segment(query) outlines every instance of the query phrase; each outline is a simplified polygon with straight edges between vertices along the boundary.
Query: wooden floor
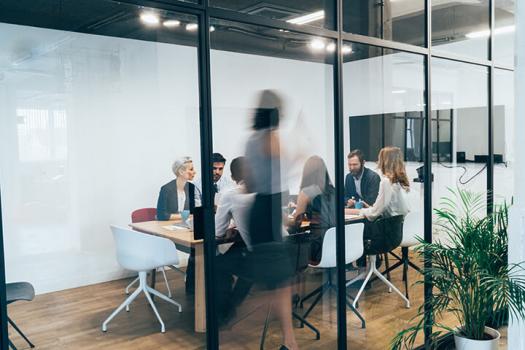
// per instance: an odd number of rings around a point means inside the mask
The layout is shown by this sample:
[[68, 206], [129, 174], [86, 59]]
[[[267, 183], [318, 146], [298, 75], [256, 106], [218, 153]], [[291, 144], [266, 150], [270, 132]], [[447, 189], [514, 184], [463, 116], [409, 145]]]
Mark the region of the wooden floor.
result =
[[[40, 349], [205, 349], [205, 335], [193, 333], [193, 298], [185, 296], [181, 274], [174, 271], [167, 271], [174, 299], [182, 304], [183, 312], [179, 314], [173, 306], [156, 299], [156, 304], [166, 325], [166, 333], [160, 333], [160, 326], [144, 297], [139, 297], [132, 305], [129, 313], [124, 311], [109, 324], [107, 333], [100, 332], [101, 323], [126, 297], [124, 290], [130, 279], [109, 282], [37, 296], [33, 302], [19, 302], [9, 306], [9, 315], [34, 343]], [[392, 337], [409, 323], [423, 299], [422, 286], [410, 286], [411, 309], [406, 309], [401, 299], [393, 293], [389, 294], [386, 287], [377, 280], [360, 300], [359, 308], [368, 323], [366, 329], [361, 329], [359, 321], [350, 310], [347, 314], [348, 345], [350, 349], [388, 349]], [[238, 311], [236, 321], [230, 329], [221, 330], [220, 337], [221, 349], [258, 349], [260, 337], [267, 312], [269, 294], [254, 290]], [[295, 328], [295, 334], [301, 349], [335, 349], [337, 344], [336, 295], [334, 293], [325, 297], [308, 318], [321, 332], [321, 339], [316, 341], [314, 335], [308, 328]], [[282, 340], [278, 321], [272, 320], [265, 344], [265, 349], [278, 349]], [[327, 276], [315, 271], [307, 271], [305, 291], [313, 290]], [[19, 336], [10, 328], [11, 339], [20, 350], [29, 348]], [[401, 280], [401, 268], [392, 274], [392, 282], [403, 291], [403, 284]], [[167, 293], [160, 274], [157, 279], [157, 290]], [[417, 272], [410, 270], [409, 280], [412, 284], [419, 277]], [[504, 339], [501, 349], [506, 348]]]

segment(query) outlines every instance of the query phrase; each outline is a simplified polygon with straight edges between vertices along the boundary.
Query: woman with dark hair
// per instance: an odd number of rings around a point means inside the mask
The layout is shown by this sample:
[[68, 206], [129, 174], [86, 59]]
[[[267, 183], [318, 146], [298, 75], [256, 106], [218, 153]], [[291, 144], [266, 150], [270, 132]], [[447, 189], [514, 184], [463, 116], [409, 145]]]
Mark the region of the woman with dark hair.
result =
[[284, 172], [286, 168], [284, 151], [281, 146], [278, 130], [282, 107], [282, 100], [276, 92], [269, 90], [263, 90], [260, 95], [252, 126], [253, 132], [247, 142], [246, 151], [247, 174], [246, 181], [246, 189], [248, 193], [255, 193], [255, 198], [249, 216], [249, 232], [252, 250], [248, 259], [254, 281], [268, 288], [273, 290], [272, 304], [274, 313], [280, 321], [283, 334], [283, 343], [281, 350], [297, 350], [298, 346], [294, 334], [292, 320], [291, 291], [291, 281], [295, 274], [296, 269], [295, 262], [290, 253], [289, 248], [283, 241], [283, 236], [285, 232], [283, 224], [283, 204], [288, 203], [288, 186]]
[[331, 227], [336, 226], [335, 209], [335, 189], [330, 179], [325, 163], [322, 158], [315, 156], [311, 156], [307, 161], [304, 166], [296, 210], [293, 215], [294, 222], [297, 222], [300, 217], [305, 214], [310, 218], [311, 241], [310, 256], [311, 262], [317, 262], [321, 261], [322, 244], [325, 232]]

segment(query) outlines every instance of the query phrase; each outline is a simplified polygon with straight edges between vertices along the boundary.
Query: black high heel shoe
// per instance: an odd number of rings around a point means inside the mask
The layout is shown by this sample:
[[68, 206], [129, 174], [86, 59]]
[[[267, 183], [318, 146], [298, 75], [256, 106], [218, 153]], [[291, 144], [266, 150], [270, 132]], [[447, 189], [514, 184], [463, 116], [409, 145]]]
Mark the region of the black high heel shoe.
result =
[[284, 345], [281, 345], [279, 349], [280, 350], [289, 350], [289, 348]]

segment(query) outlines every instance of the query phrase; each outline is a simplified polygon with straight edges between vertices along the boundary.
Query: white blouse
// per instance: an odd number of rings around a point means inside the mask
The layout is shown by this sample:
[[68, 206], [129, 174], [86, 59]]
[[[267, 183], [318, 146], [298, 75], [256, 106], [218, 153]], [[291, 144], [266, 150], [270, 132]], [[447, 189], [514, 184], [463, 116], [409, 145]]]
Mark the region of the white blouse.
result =
[[185, 209], [186, 195], [185, 191], [177, 191], [178, 209], [179, 213], [181, 212]]
[[372, 221], [376, 219], [380, 216], [389, 217], [400, 215], [406, 216], [409, 211], [408, 190], [406, 189], [398, 183], [392, 184], [386, 176], [381, 175], [381, 181], [377, 198], [374, 204], [370, 208], [361, 209], [360, 213], [365, 216], [368, 220]]

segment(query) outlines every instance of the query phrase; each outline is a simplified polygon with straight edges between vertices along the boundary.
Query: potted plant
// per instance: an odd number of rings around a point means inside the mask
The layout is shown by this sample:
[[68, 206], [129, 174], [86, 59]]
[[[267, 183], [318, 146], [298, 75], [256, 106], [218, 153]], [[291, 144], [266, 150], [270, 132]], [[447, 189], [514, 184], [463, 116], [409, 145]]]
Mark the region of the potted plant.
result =
[[[431, 243], [420, 240], [420, 244], [416, 247], [416, 253], [423, 259], [431, 262], [432, 267], [423, 271], [424, 278], [431, 279], [433, 286], [432, 296], [426, 301], [432, 310], [429, 324], [425, 325], [424, 318], [424, 304], [420, 307], [412, 325], [397, 334], [392, 341], [392, 349], [412, 349], [418, 334], [426, 327], [431, 327], [430, 346], [435, 349], [439, 346], [441, 336], [448, 331], [454, 334], [456, 349], [469, 350], [498, 349], [499, 331], [486, 326], [490, 324], [502, 325], [508, 316], [520, 319], [525, 318], [525, 278], [521, 264], [508, 265], [507, 260], [507, 238], [508, 206], [505, 204], [495, 207], [492, 214], [486, 215], [485, 195], [464, 190], [450, 190], [452, 196], [442, 200], [441, 208], [435, 210], [440, 238]], [[445, 314], [452, 314], [460, 326], [454, 330], [440, 322]]]

